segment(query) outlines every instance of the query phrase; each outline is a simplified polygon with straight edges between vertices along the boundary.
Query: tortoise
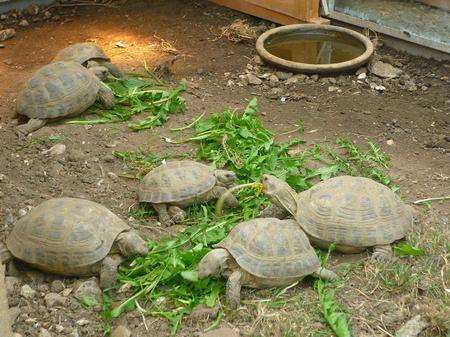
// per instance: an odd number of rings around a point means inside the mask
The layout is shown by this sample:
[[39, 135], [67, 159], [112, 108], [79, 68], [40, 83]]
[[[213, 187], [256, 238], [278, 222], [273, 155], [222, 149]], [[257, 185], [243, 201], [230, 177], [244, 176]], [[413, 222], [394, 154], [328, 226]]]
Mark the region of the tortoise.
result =
[[306, 235], [294, 220], [282, 220], [275, 218], [255, 218], [236, 225], [225, 239], [212, 247], [216, 248], [207, 253], [200, 262], [197, 268], [199, 279], [220, 274], [227, 279], [226, 295], [230, 305], [235, 308], [239, 305], [241, 285], [253, 288], [262, 288], [287, 286], [299, 280], [306, 275], [311, 275], [328, 280], [334, 280], [338, 276], [333, 272], [321, 267], [319, 260]]
[[411, 207], [402, 202], [394, 192], [384, 185], [368, 178], [362, 177], [340, 176], [325, 180], [298, 194], [285, 182], [271, 175], [263, 175], [261, 179], [265, 193], [274, 204], [287, 210], [296, 220], [309, 237], [312, 243], [322, 248], [328, 248], [331, 243], [335, 244], [335, 249], [343, 253], [358, 253], [369, 247], [374, 247], [372, 258], [379, 260], [389, 259], [392, 255], [392, 249], [390, 244], [404, 237], [414, 221]]
[[91, 69], [92, 70], [101, 73], [103, 78], [109, 73], [118, 78], [122, 77], [123, 75], [119, 68], [111, 62], [110, 58], [106, 54], [99, 46], [94, 43], [84, 42], [86, 43], [76, 43], [59, 51], [52, 62], [65, 61], [72, 61]]
[[[139, 202], [147, 202], [152, 204], [153, 208], [157, 211], [160, 223], [166, 226], [184, 221], [185, 216], [185, 212], [182, 208], [193, 204], [199, 202], [209, 201], [217, 198], [235, 183], [236, 177], [235, 173], [231, 171], [218, 169], [214, 170], [210, 167], [201, 163], [189, 160], [181, 160], [177, 161], [169, 161], [155, 168], [146, 175], [140, 184], [138, 194]], [[238, 202], [234, 196], [230, 194], [225, 200], [226, 207], [238, 207]]]
[[93, 72], [74, 62], [56, 62], [47, 65], [39, 69], [26, 84], [24, 88], [18, 96], [16, 109], [17, 113], [24, 115], [30, 118], [27, 124], [20, 125], [17, 129], [17, 133], [19, 137], [23, 137], [45, 125], [48, 120], [53, 120], [62, 118], [68, 116], [74, 116], [83, 112], [95, 102], [98, 96], [103, 104], [109, 108], [113, 106], [114, 98], [113, 92], [96, 77]]
[[[117, 277], [117, 268], [124, 258], [132, 256], [136, 254], [145, 255], [148, 251], [145, 241], [123, 221], [117, 216], [105, 207], [97, 203], [84, 199], [63, 197], [46, 200], [16, 222], [6, 241], [7, 248], [13, 257], [23, 261], [36, 268], [47, 272], [69, 276], [84, 276], [100, 274], [100, 287], [107, 288], [113, 287]], [[6, 261], [7, 255], [4, 250], [0, 255]]]

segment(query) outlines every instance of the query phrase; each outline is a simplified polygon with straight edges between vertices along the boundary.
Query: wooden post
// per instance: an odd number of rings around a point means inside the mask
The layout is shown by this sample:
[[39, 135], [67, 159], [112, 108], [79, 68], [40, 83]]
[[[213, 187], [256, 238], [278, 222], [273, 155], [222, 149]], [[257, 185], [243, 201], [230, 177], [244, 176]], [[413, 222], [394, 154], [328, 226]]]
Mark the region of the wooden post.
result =
[[7, 297], [5, 279], [5, 266], [0, 262], [0, 336], [5, 337], [12, 337], [11, 323]]

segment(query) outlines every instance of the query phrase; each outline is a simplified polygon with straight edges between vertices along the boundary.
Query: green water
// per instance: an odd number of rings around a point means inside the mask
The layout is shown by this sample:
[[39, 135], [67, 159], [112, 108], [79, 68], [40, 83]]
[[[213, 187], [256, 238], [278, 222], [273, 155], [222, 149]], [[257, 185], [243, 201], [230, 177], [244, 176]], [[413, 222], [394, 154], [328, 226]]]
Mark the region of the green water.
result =
[[364, 45], [359, 41], [349, 35], [337, 32], [327, 34], [302, 34], [296, 33], [286, 34], [282, 36], [276, 36], [266, 42], [265, 47], [267, 51], [273, 55], [283, 59], [295, 62], [311, 64], [323, 64], [338, 63], [348, 61], [357, 57], [364, 53], [365, 49]]

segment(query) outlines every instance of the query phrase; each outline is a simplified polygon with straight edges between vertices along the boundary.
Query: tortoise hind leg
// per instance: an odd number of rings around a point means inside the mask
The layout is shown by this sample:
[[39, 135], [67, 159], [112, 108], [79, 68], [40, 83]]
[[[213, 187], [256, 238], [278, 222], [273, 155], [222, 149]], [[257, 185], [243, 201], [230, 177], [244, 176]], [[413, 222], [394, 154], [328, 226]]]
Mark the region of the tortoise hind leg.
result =
[[317, 271], [312, 274], [312, 275], [316, 277], [324, 280], [331, 281], [336, 280], [338, 277], [338, 275], [332, 271], [325, 268], [320, 267]]
[[226, 287], [226, 296], [228, 300], [230, 307], [235, 309], [239, 307], [240, 302], [241, 284], [242, 275], [241, 271], [236, 270], [229, 276]]
[[175, 223], [179, 223], [183, 222], [186, 216], [186, 212], [182, 209], [176, 206], [169, 206], [168, 209], [168, 213], [170, 216], [171, 222]]
[[168, 212], [167, 205], [165, 204], [152, 204], [153, 208], [155, 209], [158, 214], [158, 218], [160, 223], [164, 226], [169, 226], [173, 224], [173, 223], [170, 216]]
[[378, 246], [374, 246], [374, 250], [373, 253], [371, 257], [372, 260], [381, 261], [386, 261], [391, 259], [393, 255], [393, 253], [391, 245], [376, 245]]
[[103, 289], [111, 288], [115, 285], [118, 275], [117, 270], [120, 264], [123, 262], [124, 258], [117, 254], [109, 255], [104, 258], [101, 264], [100, 275], [100, 288]]
[[31, 118], [28, 122], [28, 123], [17, 126], [16, 131], [17, 136], [21, 139], [24, 139], [28, 134], [41, 128], [45, 125], [47, 121], [43, 119], [39, 119]]

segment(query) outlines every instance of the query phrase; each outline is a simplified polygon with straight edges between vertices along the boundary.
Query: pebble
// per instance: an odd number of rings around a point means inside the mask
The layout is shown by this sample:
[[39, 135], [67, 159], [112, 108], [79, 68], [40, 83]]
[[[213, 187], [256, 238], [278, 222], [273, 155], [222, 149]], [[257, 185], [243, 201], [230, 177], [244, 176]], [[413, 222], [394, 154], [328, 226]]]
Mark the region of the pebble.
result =
[[107, 174], [110, 179], [114, 181], [118, 181], [119, 177], [113, 172], [108, 172]]
[[249, 84], [252, 85], [260, 85], [262, 84], [262, 80], [255, 75], [251, 73], [250, 73], [246, 75], [246, 78]]
[[275, 75], [278, 79], [283, 81], [287, 80], [293, 76], [293, 73], [287, 72], [277, 71], [275, 74]]
[[288, 79], [283, 83], [287, 86], [288, 86], [298, 83], [299, 80], [298, 77], [294, 76]]
[[59, 294], [55, 293], [49, 293], [45, 295], [44, 299], [46, 303], [47, 307], [64, 306], [66, 303], [67, 298], [66, 298]]
[[117, 147], [117, 146], [119, 143], [119, 141], [115, 140], [114, 141], [105, 145], [107, 148], [112, 148]]
[[83, 152], [79, 150], [75, 149], [71, 149], [68, 154], [67, 159], [72, 162], [75, 162], [83, 160], [85, 156]]
[[281, 88], [275, 87], [270, 90], [268, 94], [269, 98], [274, 99], [278, 99], [283, 94], [283, 90]]
[[4, 179], [5, 181], [6, 176], [4, 174], [0, 174], [0, 181], [1, 183]]
[[55, 324], [55, 329], [58, 333], [62, 333], [64, 331], [64, 327], [62, 325], [58, 324], [56, 326]]
[[367, 68], [363, 67], [361, 68], [360, 68], [356, 71], [356, 75], [358, 75], [358, 76], [363, 73], [367, 73]]
[[254, 64], [255, 63], [257, 65], [263, 65], [264, 63], [264, 62], [260, 56], [259, 55], [255, 55], [252, 60]]
[[315, 74], [310, 77], [310, 78], [313, 82], [317, 82], [319, 79], [319, 75]]
[[66, 145], [61, 143], [57, 143], [59, 144], [56, 144], [50, 148], [46, 150], [42, 151], [42, 154], [56, 155], [62, 155], [66, 150]]
[[23, 208], [21, 209], [19, 209], [18, 214], [18, 215], [20, 218], [26, 215], [28, 211], [27, 209]]
[[390, 139], [386, 141], [386, 144], [390, 146], [394, 145], [394, 141], [391, 139]]
[[364, 72], [362, 73], [361, 73], [357, 76], [358, 80], [365, 80], [367, 78], [367, 74]]
[[81, 319], [77, 321], [76, 320], [76, 324], [80, 326], [85, 326], [89, 324], [89, 320], [85, 319]]
[[335, 86], [329, 86], [328, 88], [328, 92], [341, 92], [341, 89], [339, 87]]
[[4, 218], [3, 223], [5, 227], [9, 227], [13, 225], [14, 224], [16, 220], [11, 210], [10, 209], [6, 209]]
[[115, 158], [113, 155], [105, 155], [103, 158], [104, 161], [107, 162], [114, 162]]
[[380, 61], [375, 61], [369, 65], [369, 69], [371, 73], [379, 77], [384, 78], [395, 78], [399, 76], [402, 72], [402, 70], [393, 66], [390, 64]]
[[131, 337], [131, 331], [126, 327], [122, 325], [118, 325], [113, 331], [112, 330], [111, 337]]
[[82, 302], [87, 299], [93, 300], [94, 304], [100, 305], [98, 304], [102, 303], [102, 292], [95, 278], [92, 278], [80, 284], [80, 285], [76, 291], [75, 290], [74, 297], [77, 299]]
[[20, 294], [21, 294], [21, 296], [27, 299], [31, 299], [35, 297], [36, 293], [37, 292], [33, 289], [27, 284], [26, 284], [22, 286]]
[[408, 79], [405, 83], [405, 86], [407, 90], [413, 92], [413, 91], [417, 91], [418, 87], [417, 86], [414, 82], [415, 81], [409, 80]]
[[41, 337], [52, 337], [52, 335], [47, 329], [41, 328], [41, 329], [38, 336]]
[[15, 36], [16, 32], [13, 28], [7, 28], [9, 29], [0, 30], [0, 41], [4, 41], [11, 38]]
[[64, 283], [60, 280], [54, 280], [51, 284], [51, 290], [56, 293], [58, 293], [62, 292], [65, 288]]
[[19, 22], [19, 26], [25, 27], [29, 26], [29, 22], [25, 19], [23, 19]]
[[5, 284], [7, 292], [7, 294], [13, 294], [16, 287], [17, 286], [20, 284], [20, 279], [16, 277], [10, 276], [6, 276], [5, 279]]
[[268, 77], [269, 85], [274, 86], [278, 85], [279, 80], [277, 76], [273, 74]]

